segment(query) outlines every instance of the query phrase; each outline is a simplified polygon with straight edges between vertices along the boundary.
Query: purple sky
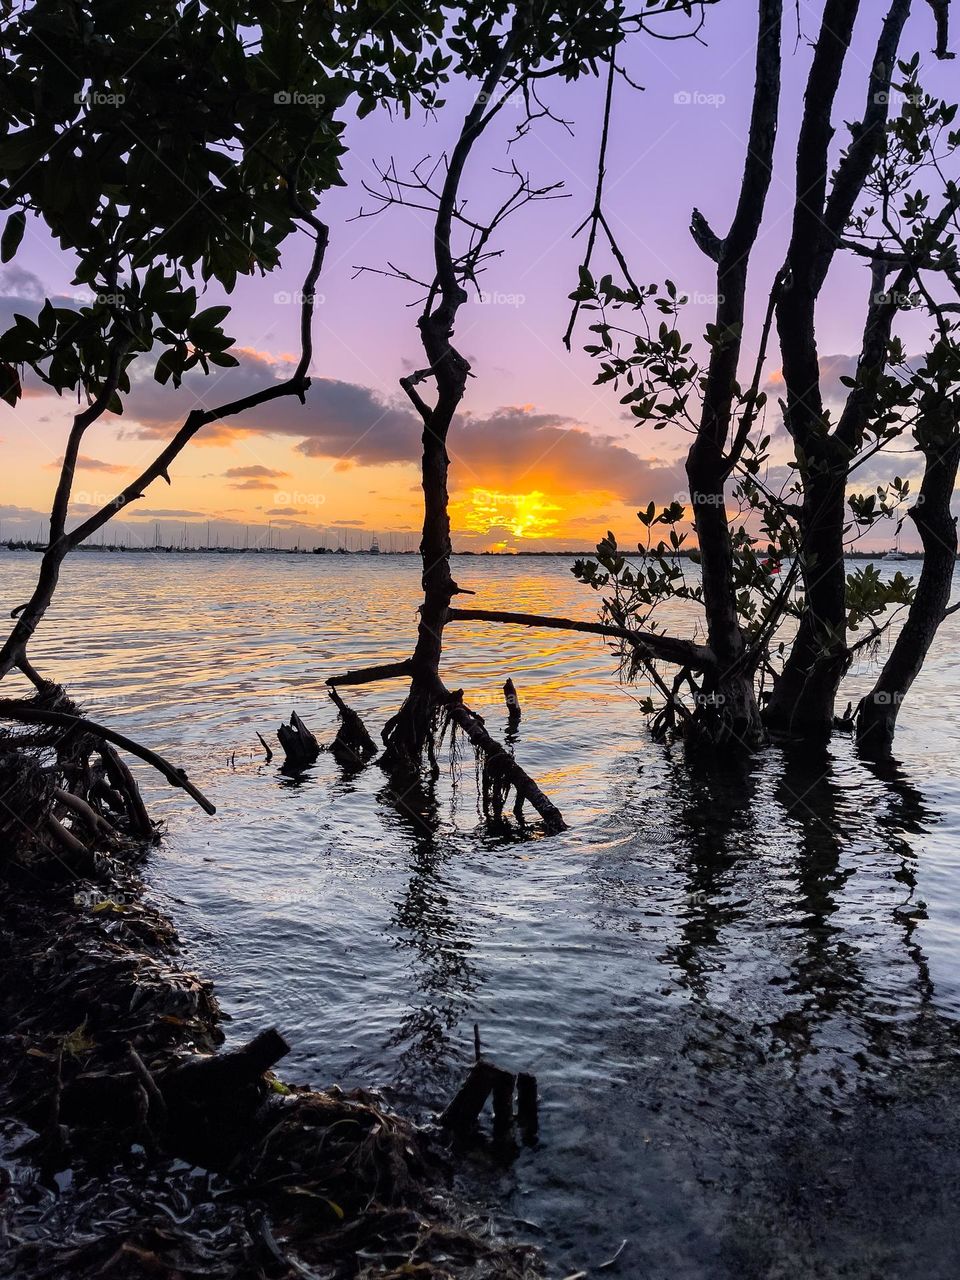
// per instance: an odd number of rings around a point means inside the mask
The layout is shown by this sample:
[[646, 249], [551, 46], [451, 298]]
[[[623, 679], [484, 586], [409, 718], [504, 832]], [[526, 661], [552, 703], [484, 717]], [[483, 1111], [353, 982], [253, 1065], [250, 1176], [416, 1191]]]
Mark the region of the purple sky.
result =
[[[469, 528], [469, 489], [524, 494], [534, 489], [557, 501], [553, 527], [542, 526], [540, 545], [590, 545], [611, 521], [632, 541], [629, 517], [649, 476], [652, 497], [666, 500], [682, 490], [684, 438], [633, 429], [611, 389], [593, 387], [594, 363], [578, 349], [566, 354], [561, 340], [583, 241], [570, 238], [592, 203], [602, 88], [589, 82], [549, 88], [546, 98], [573, 124], [574, 136], [545, 120], [509, 152], [537, 183], [563, 181], [568, 198], [522, 209], [501, 231], [483, 287], [493, 300], [464, 306], [456, 339], [475, 369], [464, 408], [469, 418], [453, 437], [455, 521], [460, 545], [511, 544], [510, 530]], [[181, 459], [174, 489], [150, 494], [149, 510], [188, 510], [223, 525], [272, 519], [293, 529], [332, 525], [414, 529], [417, 523], [416, 430], [397, 391], [398, 378], [421, 360], [415, 325], [415, 287], [354, 269], [385, 266], [388, 259], [417, 276], [430, 258], [430, 217], [416, 210], [391, 209], [374, 218], [351, 221], [361, 203], [371, 206], [359, 183], [375, 178], [374, 163], [395, 159], [399, 171], [450, 146], [468, 98], [464, 85], [455, 87], [438, 119], [391, 120], [381, 113], [348, 129], [347, 186], [323, 198], [331, 237], [317, 314], [314, 373], [350, 386], [322, 388], [307, 411], [311, 422], [254, 423], [255, 430]], [[618, 88], [608, 159], [606, 211], [638, 281], [672, 279], [693, 298], [688, 329], [693, 339], [711, 317], [712, 267], [694, 246], [686, 228], [696, 205], [722, 235], [735, 203], [750, 103], [756, 17], [754, 0], [723, 0], [708, 16], [701, 43], [635, 40], [624, 59], [644, 93]], [[763, 232], [753, 261], [748, 352], [788, 238], [793, 194], [793, 154], [806, 71], [822, 5], [800, 3], [803, 39], [797, 46], [794, 6], [787, 4], [783, 104], [775, 176]], [[7, 411], [0, 428], [4, 461], [0, 506], [7, 536], [46, 507], [69, 406], [35, 396], [25, 402], [19, 431]], [[259, 376], [296, 344], [297, 311], [281, 295], [296, 289], [306, 261], [305, 245], [294, 245], [273, 278], [240, 282], [228, 331], [253, 352], [242, 373]], [[120, 478], [191, 405], [187, 390], [167, 410], [146, 387], [124, 420], [103, 425], [88, 451]], [[839, 260], [821, 304], [818, 335], [823, 357], [853, 352], [857, 348], [869, 283], [863, 264]], [[497, 203], [506, 182], [496, 175], [516, 113], [509, 108], [471, 159], [465, 188], [478, 217]], [[54, 245], [32, 228], [1, 293], [20, 295], [28, 285], [19, 273], [27, 269], [52, 293], [69, 291], [71, 271]], [[886, 5], [864, 2], [837, 119], [859, 118], [872, 51]], [[935, 62], [932, 11], [917, 0], [902, 53], [922, 52], [925, 87], [950, 97], [958, 64]], [[240, 493], [227, 472], [244, 465], [271, 471], [284, 490]], [[915, 317], [902, 330], [910, 345], [923, 339], [927, 324]], [[521, 459], [513, 467], [497, 460], [497, 451], [516, 447]], [[92, 500], [105, 483], [84, 478]], [[577, 503], [582, 476], [591, 487]]]

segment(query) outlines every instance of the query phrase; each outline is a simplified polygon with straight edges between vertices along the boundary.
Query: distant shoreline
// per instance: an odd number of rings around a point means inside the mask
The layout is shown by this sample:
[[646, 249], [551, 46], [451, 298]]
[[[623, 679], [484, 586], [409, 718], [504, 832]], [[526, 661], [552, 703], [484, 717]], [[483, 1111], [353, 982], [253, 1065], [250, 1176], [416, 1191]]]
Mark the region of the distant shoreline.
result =
[[[146, 546], [134, 547], [124, 544], [104, 544], [86, 543], [74, 548], [79, 552], [92, 552], [138, 554], [218, 555], [289, 556], [351, 557], [364, 559], [389, 558], [419, 558], [419, 551], [349, 551], [345, 549], [205, 546], [197, 547], [162, 546]], [[596, 549], [554, 550], [493, 551], [453, 550], [452, 556], [483, 558], [588, 558], [596, 556]], [[45, 545], [36, 541], [4, 540], [0, 542], [0, 549], [41, 553], [45, 550]], [[888, 552], [883, 550], [871, 551], [855, 550], [846, 553], [845, 559], [867, 561], [886, 558]], [[923, 551], [905, 551], [896, 559], [923, 560]], [[690, 552], [684, 551], [679, 553], [681, 559], [691, 559]], [[629, 556], [636, 556], [638, 552], [625, 552]]]

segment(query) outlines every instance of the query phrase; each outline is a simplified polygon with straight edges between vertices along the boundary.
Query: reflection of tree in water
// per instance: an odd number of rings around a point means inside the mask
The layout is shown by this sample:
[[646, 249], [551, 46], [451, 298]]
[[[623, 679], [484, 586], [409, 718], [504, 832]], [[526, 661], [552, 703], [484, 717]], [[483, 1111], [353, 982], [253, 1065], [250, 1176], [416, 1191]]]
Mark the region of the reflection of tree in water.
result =
[[[919, 924], [927, 918], [925, 903], [916, 900], [916, 852], [904, 835], [921, 835], [927, 828], [940, 820], [940, 814], [926, 803], [925, 797], [909, 780], [897, 760], [889, 758], [876, 760], [864, 759], [863, 765], [882, 785], [884, 802], [875, 815], [878, 831], [882, 832], [885, 845], [900, 862], [892, 877], [904, 887], [904, 897], [894, 910], [894, 917], [901, 926], [904, 949], [915, 968], [919, 1007], [912, 1033], [916, 1043], [939, 1043], [944, 1039], [944, 1020], [937, 1015], [934, 1006], [935, 991], [928, 961], [916, 936]], [[956, 1039], [958, 1027], [952, 1021], [945, 1024], [949, 1038]]]
[[826, 751], [820, 751], [783, 749], [772, 796], [780, 808], [787, 832], [796, 835], [793, 850], [785, 843], [784, 853], [793, 859], [796, 880], [788, 907], [795, 926], [796, 950], [782, 984], [787, 994], [798, 1002], [771, 1025], [775, 1037], [798, 1062], [811, 1050], [817, 1028], [844, 1009], [857, 1009], [866, 987], [857, 945], [848, 939], [837, 917], [845, 884], [857, 873], [855, 867], [841, 865], [850, 840], [865, 835], [854, 814], [845, 812], [845, 794], [836, 776], [833, 759]]
[[709, 995], [709, 972], [717, 966], [716, 954], [723, 932], [743, 917], [745, 904], [724, 896], [735, 879], [737, 868], [749, 854], [756, 823], [754, 804], [756, 785], [754, 759], [734, 754], [725, 760], [691, 760], [678, 756], [668, 774], [669, 807], [676, 816], [679, 871], [684, 875], [684, 886], [677, 925], [677, 941], [666, 948], [662, 960], [678, 969], [680, 983], [702, 1000]]
[[434, 1075], [452, 1056], [449, 1049], [450, 1033], [463, 1018], [480, 980], [470, 959], [474, 922], [467, 919], [444, 872], [452, 850], [445, 840], [438, 838], [440, 815], [435, 786], [430, 781], [399, 791], [389, 786], [381, 795], [390, 828], [399, 835], [409, 863], [409, 876], [394, 909], [391, 923], [397, 931], [396, 946], [412, 952], [409, 993], [420, 1001], [403, 1016], [388, 1044], [399, 1049], [399, 1077]]
[[[831, 755], [807, 750], [779, 751], [706, 769], [700, 761], [671, 769], [668, 786], [680, 868], [684, 879], [676, 939], [661, 956], [696, 999], [715, 1039], [710, 1058], [743, 1048], [743, 1021], [711, 1001], [714, 972], [755, 963], [754, 946], [762, 937], [789, 939], [785, 973], [763, 980], [781, 991], [790, 1006], [765, 1014], [749, 1036], [757, 1052], [787, 1053], [797, 1067], [817, 1046], [829, 1026], [828, 1043], [851, 1055], [860, 1067], [883, 1063], [912, 1047], [944, 1045], [957, 1037], [956, 1023], [936, 1012], [929, 966], [916, 934], [926, 912], [914, 899], [916, 854], [907, 836], [922, 834], [937, 816], [895, 763], [851, 764], [856, 771], [870, 769], [877, 786], [863, 772], [854, 786], [839, 776]], [[849, 855], [866, 850], [888, 865], [880, 885], [893, 880], [904, 886], [904, 898], [891, 909], [878, 890], [865, 935], [847, 928], [842, 919], [848, 884], [860, 871]], [[907, 983], [917, 1015], [908, 1018], [901, 1007], [891, 1008], [886, 988], [902, 978], [903, 959], [912, 973]], [[762, 850], [773, 877], [765, 884], [745, 871]], [[901, 974], [889, 947], [873, 947], [878, 935], [899, 942]], [[741, 880], [754, 885], [753, 898], [732, 891]], [[884, 969], [879, 974], [868, 971], [877, 958]], [[756, 1003], [762, 1007], [767, 997], [759, 990]], [[833, 1071], [826, 1059], [818, 1069]], [[693, 1044], [704, 1045], [697, 1032]]]

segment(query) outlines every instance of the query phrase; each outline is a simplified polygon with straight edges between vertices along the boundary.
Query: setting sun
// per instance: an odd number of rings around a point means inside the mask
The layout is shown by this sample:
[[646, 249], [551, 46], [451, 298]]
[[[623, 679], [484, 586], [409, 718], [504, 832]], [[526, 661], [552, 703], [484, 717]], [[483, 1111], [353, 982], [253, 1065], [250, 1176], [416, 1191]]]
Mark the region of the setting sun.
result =
[[562, 510], [541, 492], [536, 490], [526, 494], [511, 494], [474, 487], [469, 493], [464, 503], [463, 526], [468, 531], [484, 534], [495, 528], [506, 528], [516, 537], [538, 538], [546, 535], [559, 523], [553, 513]]

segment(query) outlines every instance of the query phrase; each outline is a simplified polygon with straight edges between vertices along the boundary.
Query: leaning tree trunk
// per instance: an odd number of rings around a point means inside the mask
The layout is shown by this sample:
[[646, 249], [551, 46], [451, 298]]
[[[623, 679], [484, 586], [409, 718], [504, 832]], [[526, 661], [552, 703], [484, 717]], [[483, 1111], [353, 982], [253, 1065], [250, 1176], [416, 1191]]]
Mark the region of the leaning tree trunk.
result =
[[920, 671], [949, 606], [958, 545], [956, 522], [950, 509], [960, 458], [960, 438], [956, 438], [943, 450], [940, 445], [928, 446], [924, 474], [917, 502], [909, 513], [919, 532], [924, 554], [923, 565], [916, 592], [903, 627], [871, 692], [860, 702], [857, 713], [857, 742], [863, 753], [875, 756], [885, 754], [892, 746], [898, 714], [909, 690]]

